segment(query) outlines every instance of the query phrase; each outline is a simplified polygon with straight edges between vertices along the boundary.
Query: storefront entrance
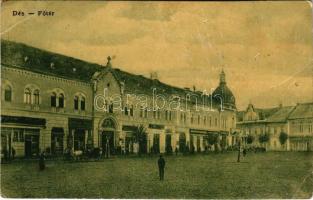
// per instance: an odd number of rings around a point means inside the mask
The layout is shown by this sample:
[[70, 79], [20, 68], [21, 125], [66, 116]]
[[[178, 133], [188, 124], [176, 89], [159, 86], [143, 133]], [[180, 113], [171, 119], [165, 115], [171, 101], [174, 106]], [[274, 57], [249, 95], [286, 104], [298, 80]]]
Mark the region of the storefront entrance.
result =
[[109, 156], [109, 155], [113, 155], [115, 154], [114, 147], [114, 132], [112, 131], [103, 131], [102, 134], [102, 146], [103, 154]]
[[39, 155], [39, 135], [32, 134], [28, 134], [26, 135], [25, 136], [25, 157], [34, 157]]
[[53, 127], [51, 133], [51, 153], [54, 155], [59, 155], [63, 154], [63, 146], [64, 132], [63, 128], [61, 128]]
[[185, 152], [186, 146], [186, 138], [185, 133], [180, 133], [179, 136], [179, 151], [181, 152]]
[[99, 146], [101, 146], [103, 154], [106, 157], [108, 157], [115, 154], [115, 145], [118, 143], [115, 141], [116, 125], [115, 121], [111, 118], [107, 118], [106, 120], [105, 118], [101, 124], [99, 135], [100, 137], [100, 142]]
[[85, 149], [85, 129], [75, 129], [74, 134], [74, 151], [78, 151], [79, 150], [84, 151]]
[[160, 153], [160, 135], [158, 134], [154, 134], [153, 138], [153, 142], [152, 151], [154, 153]]

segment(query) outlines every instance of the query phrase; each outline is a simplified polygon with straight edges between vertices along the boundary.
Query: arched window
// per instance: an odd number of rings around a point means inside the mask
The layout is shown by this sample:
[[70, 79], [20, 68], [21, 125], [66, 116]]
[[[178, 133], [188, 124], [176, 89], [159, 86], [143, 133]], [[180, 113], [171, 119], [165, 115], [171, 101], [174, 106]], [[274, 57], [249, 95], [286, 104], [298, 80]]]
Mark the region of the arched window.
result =
[[59, 94], [59, 103], [58, 107], [60, 108], [64, 108], [64, 96], [61, 92], [61, 94]]
[[31, 104], [31, 92], [29, 88], [26, 88], [24, 92], [24, 102], [27, 104]]
[[4, 95], [4, 100], [8, 102], [11, 102], [12, 100], [12, 90], [10, 86], [8, 85], [5, 86]]
[[79, 100], [78, 96], [75, 96], [74, 99], [74, 109], [77, 110], [78, 110]]
[[51, 98], [51, 107], [56, 107], [56, 95], [57, 97], [56, 93], [52, 93]]
[[36, 89], [33, 94], [34, 100], [34, 104], [39, 105], [39, 100], [40, 94], [38, 89]]
[[81, 97], [81, 110], [85, 110], [85, 98], [83, 97]]

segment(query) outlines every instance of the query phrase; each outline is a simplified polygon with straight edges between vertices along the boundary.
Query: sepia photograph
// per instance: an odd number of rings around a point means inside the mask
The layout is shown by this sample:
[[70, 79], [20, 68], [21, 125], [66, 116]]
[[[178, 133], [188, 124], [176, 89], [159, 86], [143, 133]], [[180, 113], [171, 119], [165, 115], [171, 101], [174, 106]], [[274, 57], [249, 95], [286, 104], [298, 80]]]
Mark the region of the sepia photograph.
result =
[[20, 1], [9, 0], [1, 2], [1, 198], [137, 199], [313, 199], [313, 18], [311, 1], [102, 1]]

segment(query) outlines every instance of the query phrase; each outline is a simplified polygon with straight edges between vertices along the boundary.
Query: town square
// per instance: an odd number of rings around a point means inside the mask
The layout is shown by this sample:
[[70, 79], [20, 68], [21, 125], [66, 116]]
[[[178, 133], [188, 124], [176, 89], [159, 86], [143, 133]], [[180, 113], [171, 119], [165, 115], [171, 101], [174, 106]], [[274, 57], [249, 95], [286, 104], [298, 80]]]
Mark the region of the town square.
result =
[[303, 1], [275, 2], [260, 1], [238, 2], [147, 2], [57, 1], [45, 2], [41, 1], [19, 2], [9, 1], [2, 4], [1, 57], [1, 196], [7, 198], [102, 198], [223, 199], [246, 198], [278, 199], [311, 198], [313, 191], [313, 117], [311, 3]]

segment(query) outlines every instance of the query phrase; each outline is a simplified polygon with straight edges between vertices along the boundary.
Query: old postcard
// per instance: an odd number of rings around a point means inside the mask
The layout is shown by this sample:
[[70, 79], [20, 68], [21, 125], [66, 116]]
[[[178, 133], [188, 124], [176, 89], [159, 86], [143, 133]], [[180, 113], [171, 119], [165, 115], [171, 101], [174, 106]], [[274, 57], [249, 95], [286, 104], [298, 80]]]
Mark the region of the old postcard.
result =
[[308, 1], [232, 1], [219, 2], [95, 1], [3, 1], [1, 7], [1, 197], [6, 198], [22, 198], [169, 199], [308, 199], [313, 197], [313, 90], [312, 3]]

